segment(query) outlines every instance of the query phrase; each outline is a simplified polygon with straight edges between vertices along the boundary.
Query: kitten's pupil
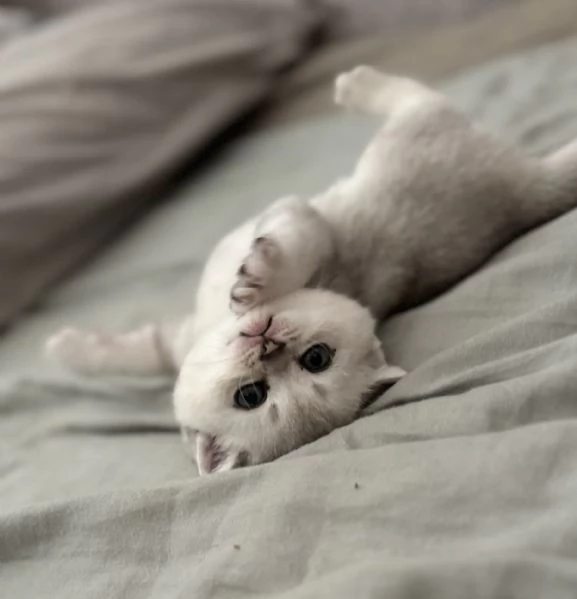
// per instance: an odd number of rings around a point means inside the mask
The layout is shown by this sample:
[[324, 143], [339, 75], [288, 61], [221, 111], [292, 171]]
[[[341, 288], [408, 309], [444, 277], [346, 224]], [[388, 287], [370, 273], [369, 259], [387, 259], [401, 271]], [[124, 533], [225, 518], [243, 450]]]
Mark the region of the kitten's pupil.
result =
[[254, 409], [265, 403], [268, 393], [268, 386], [264, 380], [260, 380], [244, 385], [237, 389], [234, 395], [234, 402], [235, 406], [241, 409], [248, 410]]
[[308, 349], [299, 359], [299, 364], [305, 369], [312, 373], [318, 373], [324, 371], [331, 365], [334, 352], [325, 344], [315, 344]]

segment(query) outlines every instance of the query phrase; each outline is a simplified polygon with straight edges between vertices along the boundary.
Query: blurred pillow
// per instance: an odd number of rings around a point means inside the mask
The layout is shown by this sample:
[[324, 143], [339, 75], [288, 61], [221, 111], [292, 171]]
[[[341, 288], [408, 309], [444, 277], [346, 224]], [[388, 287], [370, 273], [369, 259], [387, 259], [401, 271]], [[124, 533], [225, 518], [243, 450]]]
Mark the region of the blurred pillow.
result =
[[[25, 10], [30, 11], [37, 17], [59, 14], [80, 8], [87, 7], [94, 5], [93, 0], [8, 0], [8, 4], [12, 3]], [[116, 1], [114, 0], [101, 0], [100, 4], [107, 2]]]
[[0, 54], [0, 279], [0, 326], [9, 320], [63, 274], [96, 250], [108, 237], [157, 197], [161, 183], [225, 127], [264, 98], [274, 83], [276, 73], [300, 55], [318, 18], [306, 0], [121, 0], [91, 9], [73, 12], [9, 43]]
[[32, 26], [33, 14], [20, 8], [12, 7], [4, 7], [0, 6], [0, 45], [1, 45], [18, 35], [23, 34], [26, 30]]

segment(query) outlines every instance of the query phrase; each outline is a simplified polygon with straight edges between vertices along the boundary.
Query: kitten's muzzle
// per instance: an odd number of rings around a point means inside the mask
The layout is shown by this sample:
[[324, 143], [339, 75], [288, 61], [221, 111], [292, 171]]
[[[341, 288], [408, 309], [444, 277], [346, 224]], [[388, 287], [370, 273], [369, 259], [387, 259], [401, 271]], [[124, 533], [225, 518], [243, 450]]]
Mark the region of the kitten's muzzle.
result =
[[245, 326], [240, 332], [240, 336], [245, 337], [264, 337], [271, 327], [273, 323], [273, 316], [269, 316], [263, 323], [261, 320], [254, 322], [254, 321]]
[[244, 338], [248, 338], [251, 343], [260, 343], [261, 347], [260, 354], [260, 359], [263, 360], [269, 357], [273, 354], [284, 348], [285, 344], [276, 340], [271, 336], [267, 336], [267, 332], [269, 332], [273, 324], [273, 316], [271, 316], [264, 322], [250, 323], [247, 327], [242, 330], [239, 335]]
[[265, 360], [280, 351], [285, 347], [285, 343], [278, 342], [265, 336], [263, 338], [263, 342], [260, 357], [261, 360]]

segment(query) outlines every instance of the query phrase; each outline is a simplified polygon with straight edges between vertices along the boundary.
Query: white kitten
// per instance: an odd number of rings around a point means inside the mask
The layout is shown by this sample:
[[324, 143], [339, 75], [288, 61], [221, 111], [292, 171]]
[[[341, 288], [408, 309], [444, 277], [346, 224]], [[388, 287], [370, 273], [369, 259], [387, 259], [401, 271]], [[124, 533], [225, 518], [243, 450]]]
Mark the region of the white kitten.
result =
[[395, 310], [427, 300], [476, 268], [495, 251], [521, 233], [577, 205], [577, 150], [571, 145], [543, 161], [532, 159], [474, 129], [466, 118], [437, 93], [412, 80], [385, 75], [364, 66], [336, 78], [336, 103], [384, 118], [384, 125], [361, 157], [353, 175], [309, 201], [288, 197], [273, 204], [265, 213], [232, 232], [217, 246], [208, 262], [199, 287], [195, 312], [173, 330], [150, 326], [126, 335], [106, 336], [66, 330], [47, 341], [50, 352], [73, 369], [83, 373], [152, 374], [179, 369], [174, 398], [175, 414], [202, 474], [270, 460], [351, 421], [384, 387], [403, 377], [404, 370], [387, 364], [374, 332], [375, 322]]
[[372, 391], [398, 379], [405, 371], [386, 365], [380, 344], [374, 334], [374, 321], [368, 311], [352, 300], [326, 290], [303, 289], [255, 309], [237, 320], [230, 318], [208, 332], [201, 343], [194, 343], [183, 362], [175, 393], [176, 419], [185, 426], [185, 434], [195, 436], [197, 463], [201, 473], [228, 468], [238, 463], [257, 463], [268, 461], [351, 421], [359, 414], [363, 397], [368, 398]]

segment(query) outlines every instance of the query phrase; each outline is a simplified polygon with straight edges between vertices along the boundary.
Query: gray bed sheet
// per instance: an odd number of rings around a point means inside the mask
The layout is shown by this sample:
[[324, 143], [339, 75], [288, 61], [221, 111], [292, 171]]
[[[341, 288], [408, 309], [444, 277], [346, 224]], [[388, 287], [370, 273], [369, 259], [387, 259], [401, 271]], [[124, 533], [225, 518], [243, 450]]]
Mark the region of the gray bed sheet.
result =
[[[577, 594], [577, 238], [577, 212], [570, 213], [513, 243], [482, 269], [438, 300], [389, 320], [381, 334], [390, 357], [411, 372], [373, 407], [374, 413], [270, 464], [198, 479], [183, 452], [172, 421], [168, 381], [86, 381], [59, 371], [42, 359], [40, 343], [47, 334], [65, 323], [114, 330], [188, 309], [205, 256], [222, 232], [285, 192], [314, 192], [348, 170], [376, 124], [344, 115], [324, 118], [240, 141], [182, 191], [14, 329], [0, 345], [0, 595], [17, 599], [41, 597], [76, 598], [341, 597], [433, 598], [570, 598]], [[445, 85], [446, 91], [480, 121], [539, 153], [577, 135], [577, 42], [570, 42], [488, 65]], [[410, 404], [389, 410], [382, 408], [399, 400]]]

